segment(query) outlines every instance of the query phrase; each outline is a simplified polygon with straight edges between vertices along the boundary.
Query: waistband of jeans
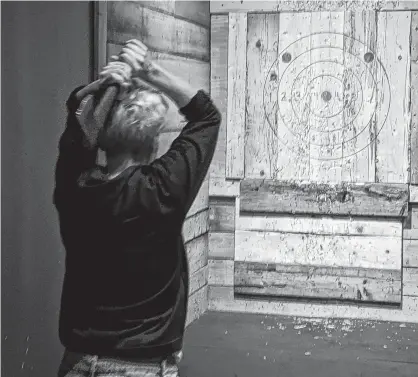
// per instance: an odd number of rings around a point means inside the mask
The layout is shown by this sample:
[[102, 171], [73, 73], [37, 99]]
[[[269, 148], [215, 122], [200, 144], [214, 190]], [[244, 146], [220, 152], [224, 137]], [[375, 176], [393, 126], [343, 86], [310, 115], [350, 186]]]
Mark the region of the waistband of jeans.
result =
[[147, 365], [160, 365], [163, 361], [167, 359], [167, 358], [160, 357], [148, 358], [147, 359], [141, 358], [131, 357], [117, 356], [113, 356], [97, 355], [97, 359], [101, 361], [117, 362], [128, 363], [135, 363]]

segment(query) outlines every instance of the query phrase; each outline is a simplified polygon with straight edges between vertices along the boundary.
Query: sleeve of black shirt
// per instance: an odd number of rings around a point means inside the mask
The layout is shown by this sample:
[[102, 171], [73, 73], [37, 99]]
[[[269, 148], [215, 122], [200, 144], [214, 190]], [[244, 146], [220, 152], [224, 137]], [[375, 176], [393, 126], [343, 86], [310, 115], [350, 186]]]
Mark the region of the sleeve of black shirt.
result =
[[180, 109], [188, 121], [180, 134], [173, 142], [168, 151], [145, 169], [138, 170], [131, 176], [127, 185], [127, 190], [124, 194], [124, 205], [130, 205], [129, 213], [131, 218], [141, 215], [135, 211], [144, 209], [153, 213], [162, 215], [175, 214], [185, 216], [189, 210], [200, 188], [207, 173], [214, 154], [221, 121], [221, 115], [209, 96], [201, 89], [184, 108]]
[[76, 93], [84, 86], [79, 86], [70, 95], [66, 104], [68, 113], [67, 118], [66, 127], [59, 141], [58, 156], [55, 172], [55, 178], [54, 203], [59, 210], [64, 207], [67, 202], [70, 207], [72, 204], [71, 195], [77, 187], [77, 180], [81, 173], [92, 168], [96, 165], [97, 148], [89, 148], [86, 137], [76, 117], [76, 112], [81, 102], [76, 98]]

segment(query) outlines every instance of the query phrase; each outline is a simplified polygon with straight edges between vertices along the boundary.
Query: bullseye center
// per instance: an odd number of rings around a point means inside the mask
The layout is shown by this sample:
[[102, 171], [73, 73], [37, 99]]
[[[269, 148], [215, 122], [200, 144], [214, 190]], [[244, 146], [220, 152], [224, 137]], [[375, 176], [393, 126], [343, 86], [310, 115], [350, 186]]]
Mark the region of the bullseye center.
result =
[[326, 90], [322, 92], [321, 96], [323, 100], [323, 101], [328, 102], [331, 100], [332, 96], [330, 92]]

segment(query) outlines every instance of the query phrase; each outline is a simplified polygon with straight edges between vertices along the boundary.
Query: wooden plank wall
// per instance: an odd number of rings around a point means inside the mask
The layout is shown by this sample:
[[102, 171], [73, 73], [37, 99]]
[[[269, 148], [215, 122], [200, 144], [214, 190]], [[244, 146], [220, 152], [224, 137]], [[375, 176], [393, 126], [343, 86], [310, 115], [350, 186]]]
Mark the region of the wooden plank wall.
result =
[[[165, 68], [191, 82], [196, 86], [209, 92], [210, 88], [210, 24], [209, 1], [197, 1], [193, 2], [174, 0], [164, 1], [133, 1], [100, 3], [100, 16], [103, 20], [98, 44], [107, 47], [96, 53], [98, 65], [103, 66], [108, 58], [119, 53], [124, 42], [132, 38], [140, 39], [147, 45], [151, 53], [152, 58]], [[209, 178], [204, 181], [201, 189], [188, 214], [183, 230], [190, 270], [189, 308], [187, 318], [187, 325], [198, 318], [207, 308], [207, 293], [208, 271], [207, 267], [209, 214], [208, 205]], [[165, 153], [184, 125], [185, 121], [172, 101], [168, 99], [170, 107], [163, 133], [160, 135], [159, 155]]]
[[[416, 162], [417, 150], [417, 71], [418, 19], [415, 2], [332, 2], [274, 1], [258, 2], [244, 1], [211, 1], [211, 93], [224, 118], [215, 158], [212, 164], [209, 185], [209, 310], [246, 312], [319, 317], [360, 318], [394, 321], [418, 322], [418, 187]], [[274, 94], [263, 103], [263, 88], [277, 89], [278, 78], [286, 67], [281, 51], [298, 37], [318, 31], [331, 31], [351, 36], [379, 54], [379, 59], [368, 62], [375, 76], [362, 72], [364, 105], [358, 115], [365, 118], [370, 106], [376, 108], [365, 132], [359, 134], [356, 143], [341, 146], [341, 155], [354, 155], [341, 161], [318, 162], [304, 157], [303, 153], [292, 155], [275, 135], [280, 121], [276, 118], [269, 125], [263, 114], [278, 112]], [[353, 56], [363, 56], [368, 51], [345, 37], [335, 37], [334, 43], [340, 45]], [[373, 79], [383, 81], [386, 73], [390, 84], [379, 91], [386, 99], [391, 93], [390, 112], [384, 102], [377, 103]], [[246, 31], [245, 63], [235, 59], [237, 46], [243, 46], [242, 36], [237, 36], [237, 30]], [[339, 137], [351, 137], [359, 131], [349, 125]], [[341, 55], [316, 56], [314, 51], [308, 59], [340, 59]], [[241, 70], [246, 66], [245, 97], [243, 102]], [[296, 57], [304, 51], [303, 46], [294, 46], [291, 55]], [[386, 126], [379, 130], [376, 125], [382, 123], [387, 113]], [[276, 70], [271, 70], [272, 64], [280, 57]], [[231, 70], [232, 57], [238, 66]], [[310, 153], [326, 153], [310, 149]], [[360, 145], [367, 146], [358, 152]], [[245, 136], [242, 150], [243, 131]]]

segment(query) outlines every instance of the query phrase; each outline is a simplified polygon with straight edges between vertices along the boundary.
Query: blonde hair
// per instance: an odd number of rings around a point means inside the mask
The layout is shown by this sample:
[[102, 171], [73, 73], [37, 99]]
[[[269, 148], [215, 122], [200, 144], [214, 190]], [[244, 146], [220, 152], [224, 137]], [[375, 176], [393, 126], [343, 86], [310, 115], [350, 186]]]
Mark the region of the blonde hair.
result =
[[[103, 129], [99, 132], [98, 139], [98, 146], [109, 156], [113, 156], [121, 154], [129, 154], [136, 159], [145, 159], [150, 157], [155, 154], [158, 147], [158, 136], [165, 121], [165, 116], [168, 109], [168, 103], [159, 91], [148, 88], [135, 88], [124, 95], [122, 99], [115, 104], [109, 117], [109, 120]], [[150, 101], [139, 104], [138, 101], [146, 95], [153, 95], [159, 97], [160, 101]]]

